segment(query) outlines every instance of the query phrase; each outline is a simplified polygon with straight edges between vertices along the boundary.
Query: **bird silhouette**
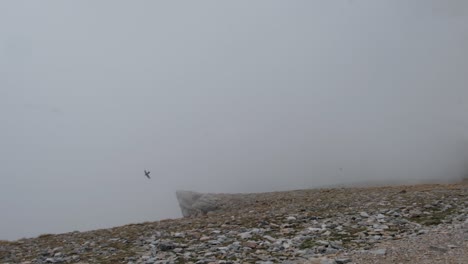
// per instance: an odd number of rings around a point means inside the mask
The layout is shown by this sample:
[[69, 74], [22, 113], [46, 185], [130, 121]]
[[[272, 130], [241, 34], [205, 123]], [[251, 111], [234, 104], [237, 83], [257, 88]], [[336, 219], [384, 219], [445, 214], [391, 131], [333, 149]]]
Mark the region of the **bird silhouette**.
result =
[[148, 171], [144, 170], [145, 176], [149, 179], [151, 179], [150, 175], [149, 177], [150, 171]]

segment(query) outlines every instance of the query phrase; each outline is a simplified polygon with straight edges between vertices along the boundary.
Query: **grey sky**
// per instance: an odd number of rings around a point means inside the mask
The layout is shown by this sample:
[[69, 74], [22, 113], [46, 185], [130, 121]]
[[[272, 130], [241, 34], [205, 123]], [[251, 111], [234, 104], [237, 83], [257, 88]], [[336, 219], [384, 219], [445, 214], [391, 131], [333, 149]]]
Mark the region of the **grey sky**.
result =
[[[468, 152], [468, 7], [467, 1], [378, 1], [373, 0], [327, 1], [0, 1], [0, 213], [0, 239], [13, 239], [41, 234], [91, 229], [180, 216], [174, 193], [177, 188], [211, 192], [252, 192], [294, 189], [349, 182], [443, 180], [455, 179], [463, 173], [462, 163]], [[152, 181], [144, 178], [143, 169], [152, 170]]]

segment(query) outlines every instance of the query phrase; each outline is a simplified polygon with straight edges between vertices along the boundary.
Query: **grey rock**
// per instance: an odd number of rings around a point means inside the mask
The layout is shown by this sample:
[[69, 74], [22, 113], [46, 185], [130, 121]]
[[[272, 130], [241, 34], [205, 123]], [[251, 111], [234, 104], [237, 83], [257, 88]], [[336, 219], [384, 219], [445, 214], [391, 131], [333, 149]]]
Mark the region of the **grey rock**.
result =
[[221, 235], [217, 237], [217, 241], [222, 242], [223, 242], [228, 238], [224, 235]]
[[388, 225], [376, 224], [374, 224], [373, 227], [375, 229], [381, 229], [379, 230], [389, 229]]
[[381, 214], [379, 214], [375, 217], [378, 219], [384, 219], [385, 217], [385, 215]]
[[63, 247], [57, 247], [52, 250], [55, 254], [56, 253], [60, 251], [63, 250]]
[[209, 212], [217, 210], [219, 207], [219, 198], [216, 197], [216, 194], [206, 194], [190, 191], [176, 190], [176, 196], [178, 200], [180, 208], [184, 217], [194, 216], [195, 215], [206, 214]]
[[311, 259], [306, 263], [317, 264], [315, 263], [320, 264], [336, 264], [336, 261], [334, 259], [324, 258], [313, 258]]
[[387, 250], [385, 249], [379, 249], [370, 251], [368, 252], [375, 255], [385, 255]]
[[335, 259], [335, 262], [338, 264], [345, 264], [353, 261], [351, 260], [353, 259], [347, 258], [341, 258], [339, 259]]
[[206, 241], [212, 239], [208, 236], [203, 236], [198, 240], [202, 241]]
[[176, 247], [175, 246], [171, 241], [162, 241], [164, 242], [160, 242], [157, 246], [159, 250], [160, 249], [162, 251], [167, 251], [172, 250]]
[[252, 236], [251, 232], [243, 232], [245, 233], [240, 233], [239, 236], [243, 239], [247, 239], [252, 237]]
[[316, 243], [321, 245], [328, 246], [329, 244], [329, 242], [327, 241], [320, 240], [316, 241]]
[[218, 240], [210, 240], [207, 242], [211, 245], [218, 245], [222, 243]]
[[419, 235], [428, 233], [428, 230], [420, 230], [416, 233]]
[[330, 241], [330, 246], [335, 249], [343, 249], [342, 243], [338, 241]]
[[434, 246], [430, 246], [429, 249], [435, 251], [442, 253], [444, 253], [448, 251], [446, 248], [438, 247]]
[[364, 212], [360, 212], [360, 216], [363, 217], [367, 217], [365, 218], [369, 217], [368, 213]]
[[145, 263], [148, 264], [152, 264], [156, 262], [158, 260], [155, 258], [151, 258], [147, 259]]
[[180, 232], [177, 232], [173, 234], [173, 237], [177, 238], [181, 238], [185, 237], [185, 234]]

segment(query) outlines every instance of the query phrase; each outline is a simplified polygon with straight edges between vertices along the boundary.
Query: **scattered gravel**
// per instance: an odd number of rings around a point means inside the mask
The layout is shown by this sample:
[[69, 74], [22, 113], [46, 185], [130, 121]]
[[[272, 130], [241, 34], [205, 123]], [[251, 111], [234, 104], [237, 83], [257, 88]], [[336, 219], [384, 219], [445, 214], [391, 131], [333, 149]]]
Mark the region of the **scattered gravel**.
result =
[[220, 210], [200, 216], [129, 225], [108, 229], [85, 232], [74, 232], [56, 235], [42, 235], [36, 238], [13, 241], [0, 241], [0, 263], [125, 263], [129, 264], [172, 263], [329, 263], [333, 264], [354, 263], [468, 263], [468, 185], [462, 183], [446, 185], [427, 185], [355, 188], [318, 189], [254, 194], [225, 195]]

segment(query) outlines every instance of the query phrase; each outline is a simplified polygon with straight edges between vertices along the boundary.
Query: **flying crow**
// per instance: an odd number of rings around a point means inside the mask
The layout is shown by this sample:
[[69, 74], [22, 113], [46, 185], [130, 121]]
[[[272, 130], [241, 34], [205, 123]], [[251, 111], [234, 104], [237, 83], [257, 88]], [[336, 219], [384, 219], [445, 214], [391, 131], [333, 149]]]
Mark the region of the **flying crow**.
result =
[[149, 179], [151, 179], [150, 175], [149, 177], [150, 171], [148, 171], [144, 170], [145, 176]]

